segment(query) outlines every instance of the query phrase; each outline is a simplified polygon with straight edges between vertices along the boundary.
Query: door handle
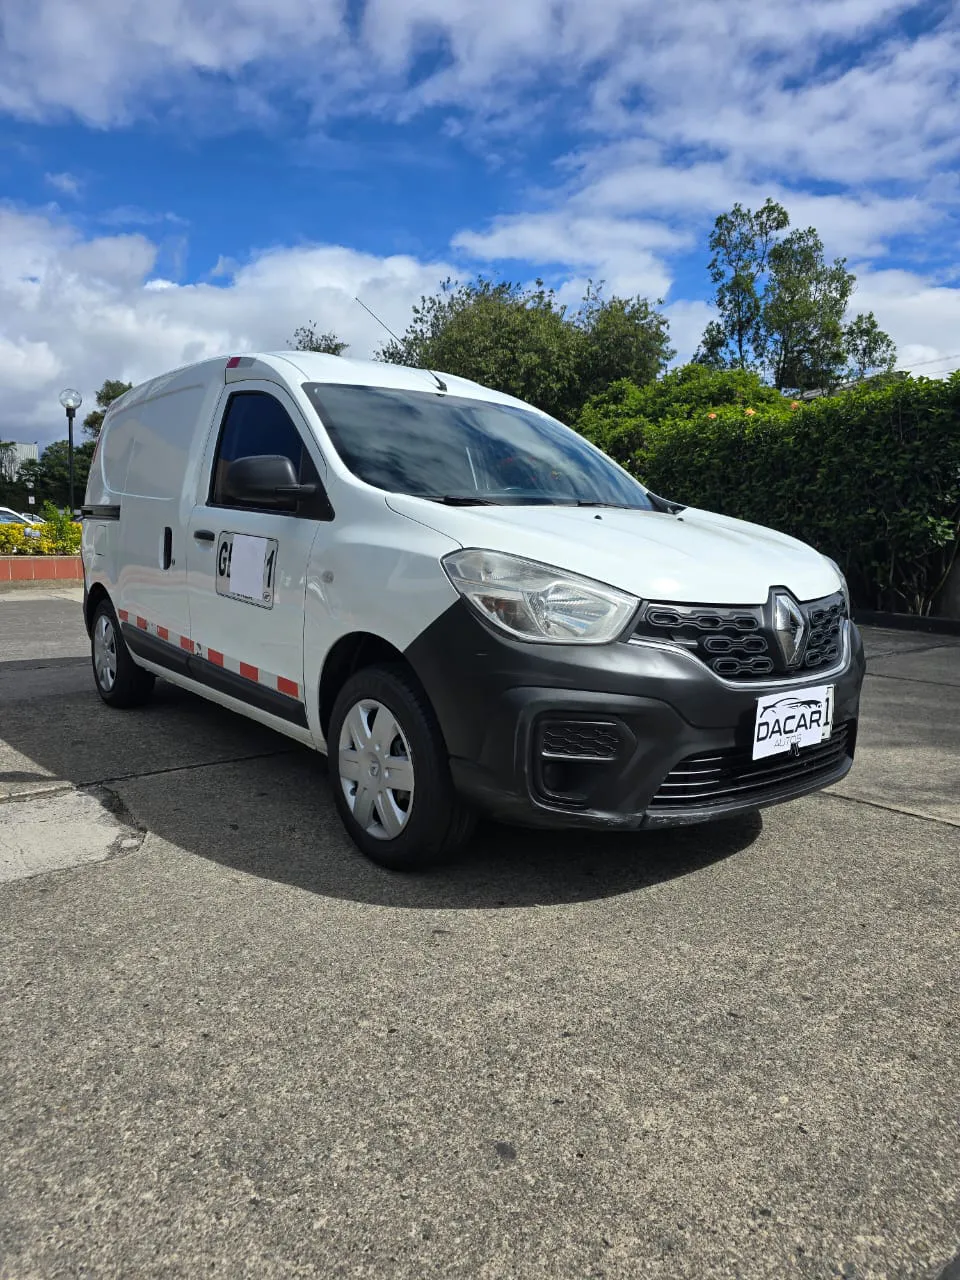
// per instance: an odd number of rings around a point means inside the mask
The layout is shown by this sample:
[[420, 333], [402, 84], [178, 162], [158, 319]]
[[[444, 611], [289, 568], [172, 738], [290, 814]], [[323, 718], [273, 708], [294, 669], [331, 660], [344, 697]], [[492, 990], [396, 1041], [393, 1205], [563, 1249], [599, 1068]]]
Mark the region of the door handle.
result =
[[214, 531], [205, 529], [196, 529], [193, 534], [194, 539], [203, 542], [214, 542], [216, 536]]

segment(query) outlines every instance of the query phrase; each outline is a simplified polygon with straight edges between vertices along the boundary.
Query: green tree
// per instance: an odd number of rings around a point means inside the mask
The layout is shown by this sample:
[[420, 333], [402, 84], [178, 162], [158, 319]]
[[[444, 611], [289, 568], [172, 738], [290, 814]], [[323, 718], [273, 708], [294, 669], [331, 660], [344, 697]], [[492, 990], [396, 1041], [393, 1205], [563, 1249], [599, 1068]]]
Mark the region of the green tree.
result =
[[719, 317], [708, 324], [694, 359], [709, 369], [752, 368], [763, 372], [778, 389], [828, 390], [836, 386], [849, 370], [890, 369], [895, 358], [895, 347], [870, 313], [845, 324], [845, 315], [856, 281], [842, 257], [828, 263], [819, 234], [811, 227], [788, 232], [790, 218], [784, 207], [769, 199], [757, 212], [739, 205], [717, 218], [709, 242], [712, 252], [709, 267]]
[[842, 378], [847, 360], [843, 319], [856, 279], [846, 268], [845, 258], [826, 262], [822, 242], [815, 229], [795, 230], [771, 247], [769, 254], [769, 274], [762, 307], [762, 355], [772, 381], [778, 389], [830, 391]]
[[873, 312], [859, 314], [844, 329], [844, 341], [849, 364], [848, 377], [862, 379], [871, 373], [892, 373], [896, 362], [896, 347], [891, 338], [880, 329]]
[[662, 298], [655, 305], [642, 297], [626, 298], [615, 296], [606, 301], [602, 298], [602, 286], [590, 284], [574, 322], [582, 334], [579, 387], [581, 404], [620, 379], [628, 379], [639, 385], [653, 382], [676, 353], [669, 345], [669, 321], [657, 308], [662, 305]]
[[704, 357], [700, 362], [717, 367], [752, 368], [762, 363], [763, 341], [761, 322], [763, 309], [762, 287], [770, 252], [776, 242], [776, 235], [789, 225], [789, 216], [783, 206], [768, 198], [760, 210], [753, 211], [737, 203], [730, 212], [717, 217], [709, 241], [712, 256], [708, 265], [711, 280], [716, 287], [715, 300], [720, 320], [711, 323], [704, 335], [700, 350]]
[[663, 369], [673, 354], [668, 345], [668, 322], [646, 299], [602, 298], [602, 287], [590, 285], [579, 309], [573, 315], [540, 280], [532, 288], [509, 282], [495, 282], [482, 276], [468, 283], [445, 281], [436, 295], [422, 297], [403, 336], [384, 345], [376, 355], [390, 362], [437, 370], [468, 378], [527, 401], [562, 420], [573, 420], [588, 397], [617, 377], [652, 378]]
[[[69, 505], [69, 479], [68, 442], [62, 439], [47, 446], [38, 461], [28, 460], [21, 465], [19, 480], [24, 483], [32, 483], [38, 506], [50, 501], [60, 509]], [[75, 498], [78, 502], [82, 500], [96, 443], [93, 439], [74, 447], [74, 478]]]
[[378, 358], [394, 363], [437, 370], [464, 377], [526, 400], [559, 417], [569, 414], [577, 401], [577, 349], [579, 335], [565, 317], [565, 309], [556, 303], [555, 294], [538, 281], [533, 289], [480, 277], [466, 284], [446, 280], [437, 294], [423, 298], [414, 306], [411, 322], [401, 339], [388, 341], [377, 353]]
[[106, 411], [111, 403], [131, 389], [132, 383], [115, 380], [107, 379], [96, 393], [97, 409], [87, 414], [83, 421], [83, 432], [95, 441], [98, 437], [101, 429]]
[[707, 325], [700, 343], [693, 358], [693, 363], [715, 371], [722, 370], [728, 367], [727, 350], [727, 334], [722, 323], [717, 320], [712, 320]]
[[319, 332], [314, 322], [296, 328], [289, 345], [295, 350], [328, 354], [339, 356], [348, 348], [348, 344], [340, 339], [333, 331]]

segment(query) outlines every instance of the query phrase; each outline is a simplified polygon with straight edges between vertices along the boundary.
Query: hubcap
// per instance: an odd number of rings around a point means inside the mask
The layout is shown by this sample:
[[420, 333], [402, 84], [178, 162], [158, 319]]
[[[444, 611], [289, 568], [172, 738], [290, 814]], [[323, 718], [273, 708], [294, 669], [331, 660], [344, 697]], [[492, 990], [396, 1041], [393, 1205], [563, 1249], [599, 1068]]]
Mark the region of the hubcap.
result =
[[412, 810], [415, 784], [412, 757], [405, 734], [391, 711], [376, 700], [364, 699], [354, 704], [344, 721], [339, 740], [339, 776], [342, 789], [353, 816], [364, 831], [376, 839], [389, 840], [397, 838], [405, 828]]
[[94, 632], [93, 651], [95, 673], [99, 685], [106, 692], [110, 692], [115, 684], [117, 673], [117, 651], [115, 630], [111, 620], [106, 614], [101, 614], [97, 621]]

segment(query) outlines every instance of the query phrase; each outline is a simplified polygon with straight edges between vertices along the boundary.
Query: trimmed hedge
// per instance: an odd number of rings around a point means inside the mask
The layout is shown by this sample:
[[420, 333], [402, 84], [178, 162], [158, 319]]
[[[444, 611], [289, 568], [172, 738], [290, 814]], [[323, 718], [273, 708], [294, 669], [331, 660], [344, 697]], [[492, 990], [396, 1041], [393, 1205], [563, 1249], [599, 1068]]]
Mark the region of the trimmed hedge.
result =
[[800, 538], [837, 560], [847, 575], [854, 601], [862, 607], [928, 615], [956, 557], [960, 532], [960, 372], [943, 381], [907, 378], [878, 388], [868, 385], [801, 405], [778, 396], [778, 402], [698, 404], [689, 414], [672, 413], [656, 420], [629, 412], [641, 403], [622, 383], [587, 407], [579, 425], [584, 434], [641, 478], [653, 491], [682, 502], [769, 526]]

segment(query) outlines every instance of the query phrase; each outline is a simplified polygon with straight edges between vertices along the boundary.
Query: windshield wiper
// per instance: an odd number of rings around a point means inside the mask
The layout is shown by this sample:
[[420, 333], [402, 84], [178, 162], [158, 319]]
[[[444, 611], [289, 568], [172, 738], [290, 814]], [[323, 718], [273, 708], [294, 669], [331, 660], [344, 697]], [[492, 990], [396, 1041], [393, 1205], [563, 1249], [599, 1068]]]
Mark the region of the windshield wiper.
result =
[[618, 503], [602, 501], [586, 500], [576, 500], [572, 505], [579, 507], [587, 507], [591, 508], [595, 507], [628, 510], [638, 510], [643, 508], [636, 507], [623, 503]]
[[462, 494], [449, 494], [445, 495], [423, 495], [430, 500], [447, 505], [454, 506], [489, 505], [497, 505], [493, 500], [476, 495]]

